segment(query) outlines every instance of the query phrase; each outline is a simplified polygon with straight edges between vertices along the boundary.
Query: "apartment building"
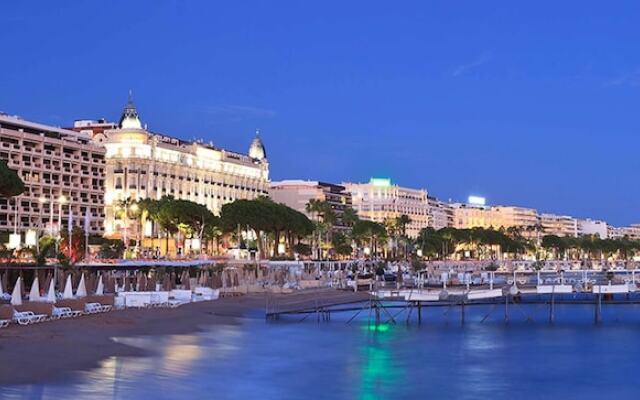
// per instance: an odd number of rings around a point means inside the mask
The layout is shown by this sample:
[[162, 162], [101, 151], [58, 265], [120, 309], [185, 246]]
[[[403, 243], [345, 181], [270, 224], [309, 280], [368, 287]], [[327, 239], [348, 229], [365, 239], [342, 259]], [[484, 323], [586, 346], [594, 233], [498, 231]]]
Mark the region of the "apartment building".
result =
[[601, 220], [583, 219], [577, 219], [577, 235], [580, 236], [593, 235], [597, 235], [601, 239], [605, 239], [609, 237], [608, 230], [608, 226], [606, 222]]
[[[5, 160], [10, 168], [16, 170], [26, 185], [26, 192], [9, 200], [0, 198], [0, 231], [4, 231], [24, 233], [30, 230], [39, 234], [45, 233], [57, 234], [61, 229], [68, 229], [69, 219], [74, 226], [84, 227], [86, 217], [88, 218], [90, 234], [102, 235], [104, 215], [105, 151], [102, 146], [93, 144], [89, 135], [25, 120], [19, 117], [0, 114], [0, 159]], [[31, 234], [31, 243], [36, 235]]]
[[305, 214], [310, 218], [315, 217], [306, 211], [307, 204], [312, 200], [326, 201], [335, 213], [337, 218], [334, 228], [338, 229], [342, 229], [346, 228], [343, 223], [342, 218], [345, 208], [352, 208], [352, 197], [350, 192], [348, 192], [344, 186], [320, 181], [292, 180], [285, 180], [270, 183], [269, 195], [274, 202], [285, 204], [285, 205]]
[[576, 219], [570, 216], [552, 214], [550, 213], [544, 213], [540, 215], [540, 223], [543, 229], [544, 235], [550, 235], [563, 236], [576, 237], [578, 233], [578, 224]]

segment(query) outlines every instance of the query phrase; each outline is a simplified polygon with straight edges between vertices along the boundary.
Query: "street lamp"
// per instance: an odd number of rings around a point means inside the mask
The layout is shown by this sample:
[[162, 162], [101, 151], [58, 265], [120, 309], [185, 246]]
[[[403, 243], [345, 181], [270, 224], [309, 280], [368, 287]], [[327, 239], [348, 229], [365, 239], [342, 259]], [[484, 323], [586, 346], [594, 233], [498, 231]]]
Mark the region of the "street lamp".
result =
[[61, 239], [62, 219], [62, 208], [65, 203], [66, 205], [67, 199], [64, 195], [60, 195], [58, 198], [58, 224], [57, 228], [58, 228], [56, 244], [56, 255], [59, 251], [59, 245], [58, 241]]
[[39, 246], [40, 237], [42, 229], [42, 224], [43, 208], [45, 203], [47, 203], [47, 199], [43, 196], [42, 196], [38, 199], [39, 203], [39, 218], [37, 227], [38, 229], [36, 237], [36, 250], [38, 254], [40, 249]]
[[66, 205], [67, 199], [64, 195], [60, 195], [58, 198], [59, 207], [58, 210], [58, 234], [59, 238], [61, 236], [62, 222], [62, 208], [65, 203]]

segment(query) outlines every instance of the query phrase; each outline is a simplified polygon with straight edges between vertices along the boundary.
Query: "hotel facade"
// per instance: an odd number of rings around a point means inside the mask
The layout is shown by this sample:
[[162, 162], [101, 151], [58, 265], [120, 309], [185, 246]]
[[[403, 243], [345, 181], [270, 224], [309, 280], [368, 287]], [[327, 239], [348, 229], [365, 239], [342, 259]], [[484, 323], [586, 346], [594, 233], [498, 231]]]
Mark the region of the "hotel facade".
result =
[[104, 212], [105, 150], [102, 146], [93, 143], [90, 136], [85, 134], [42, 124], [26, 121], [18, 117], [0, 114], [0, 159], [5, 161], [10, 168], [16, 171], [25, 184], [25, 192], [10, 199], [0, 199], [0, 231], [21, 233], [21, 244], [35, 247], [35, 238], [44, 233], [57, 235], [60, 231], [68, 229], [70, 219], [72, 226], [84, 227], [87, 223], [90, 235], [101, 235], [103, 231]]
[[[128, 234], [130, 238], [138, 235], [138, 224], [133, 224], [119, 212], [126, 202], [148, 198], [159, 199], [166, 195], [179, 199], [189, 200], [206, 206], [215, 214], [219, 214], [222, 205], [241, 199], [250, 199], [268, 195], [269, 169], [266, 152], [258, 133], [250, 145], [248, 154], [233, 152], [199, 142], [189, 142], [149, 131], [143, 127], [134, 104], [130, 99], [116, 128], [94, 133], [93, 140], [102, 143], [105, 149], [105, 236], [119, 238]], [[145, 237], [152, 234], [150, 225], [143, 228]], [[84, 128], [90, 130], [92, 126], [88, 125]]]
[[372, 178], [369, 183], [342, 183], [352, 197], [353, 207], [361, 219], [368, 220], [380, 223], [406, 215], [411, 219], [406, 229], [407, 236], [417, 238], [421, 230], [428, 227], [440, 228], [449, 221], [449, 209], [446, 204], [429, 197], [426, 190], [407, 188], [392, 184], [390, 179]]
[[538, 215], [535, 209], [521, 207], [507, 206], [482, 206], [457, 203], [452, 205], [454, 223], [453, 227], [460, 229], [479, 227], [487, 229], [491, 228], [495, 229], [515, 227], [524, 227], [535, 226], [538, 222]]

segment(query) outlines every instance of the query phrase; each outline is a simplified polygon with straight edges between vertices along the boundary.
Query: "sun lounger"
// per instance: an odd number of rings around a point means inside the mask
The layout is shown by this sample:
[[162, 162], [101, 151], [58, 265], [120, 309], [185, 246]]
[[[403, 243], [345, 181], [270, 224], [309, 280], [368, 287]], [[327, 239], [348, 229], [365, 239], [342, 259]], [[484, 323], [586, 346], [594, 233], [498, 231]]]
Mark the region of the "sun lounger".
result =
[[89, 303], [96, 303], [100, 305], [100, 312], [108, 312], [114, 309], [115, 301], [115, 296], [111, 295], [90, 295], [84, 299]]
[[86, 303], [85, 306], [85, 311], [84, 309], [85, 314], [91, 314], [102, 313], [106, 312], [111, 311], [112, 307], [111, 305], [105, 305], [98, 303]]
[[77, 317], [82, 315], [82, 312], [80, 311], [73, 310], [69, 307], [54, 307], [52, 316], [56, 319]]
[[102, 311], [102, 306], [98, 303], [87, 303], [85, 304], [85, 308], [84, 310], [85, 314], [94, 314], [101, 313]]
[[42, 322], [46, 320], [47, 316], [43, 314], [35, 314], [30, 311], [26, 311], [22, 312], [14, 311], [14, 321], [21, 325], [29, 325], [29, 324]]
[[62, 308], [66, 308], [70, 311], [73, 313], [69, 316], [76, 317], [84, 314], [86, 301], [82, 299], [64, 299], [56, 302], [55, 307]]

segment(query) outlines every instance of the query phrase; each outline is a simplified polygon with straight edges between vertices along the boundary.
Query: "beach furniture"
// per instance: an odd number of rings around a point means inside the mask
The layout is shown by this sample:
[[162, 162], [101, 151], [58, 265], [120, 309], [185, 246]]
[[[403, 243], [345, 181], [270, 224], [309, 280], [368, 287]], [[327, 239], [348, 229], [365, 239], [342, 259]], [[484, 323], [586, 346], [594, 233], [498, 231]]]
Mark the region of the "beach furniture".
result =
[[99, 306], [100, 312], [108, 312], [113, 310], [115, 301], [115, 296], [111, 295], [99, 295], [90, 295], [85, 297], [84, 300], [88, 303], [97, 303]]
[[9, 305], [0, 305], [0, 328], [8, 326], [13, 318], [13, 309], [14, 308]]
[[30, 313], [34, 315], [43, 316], [42, 320], [48, 319], [52, 317], [53, 310], [53, 306], [51, 304], [38, 301], [28, 301], [21, 304], [13, 307], [18, 312], [23, 312]]
[[74, 311], [70, 308], [68, 307], [58, 307], [54, 306], [53, 309], [52, 315], [52, 319], [70, 318], [75, 317], [82, 315], [82, 311]]
[[14, 314], [13, 319], [16, 322], [21, 325], [27, 325], [35, 323], [43, 322], [47, 319], [47, 315], [41, 314], [36, 314], [31, 311], [27, 311], [21, 312], [14, 310]]
[[82, 299], [63, 299], [57, 301], [55, 307], [66, 308], [73, 312], [73, 316], [77, 316], [81, 315], [85, 312], [85, 308], [86, 300]]
[[87, 303], [85, 304], [85, 308], [84, 310], [85, 314], [95, 314], [103, 312], [102, 305], [98, 303]]

